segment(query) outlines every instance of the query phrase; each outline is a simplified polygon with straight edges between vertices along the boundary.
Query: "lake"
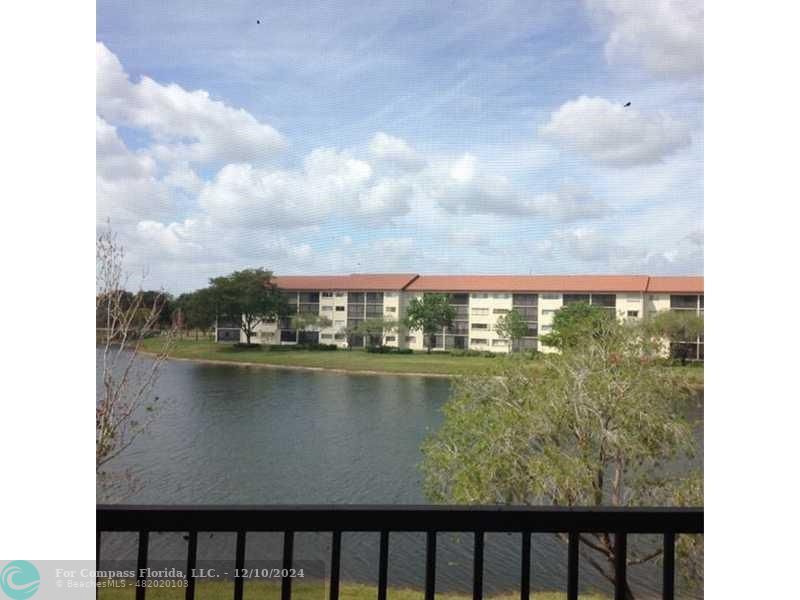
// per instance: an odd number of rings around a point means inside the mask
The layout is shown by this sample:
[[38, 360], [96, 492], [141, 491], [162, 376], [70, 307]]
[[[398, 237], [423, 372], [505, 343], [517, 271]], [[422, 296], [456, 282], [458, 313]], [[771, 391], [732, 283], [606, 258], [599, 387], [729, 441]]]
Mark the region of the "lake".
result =
[[[130, 469], [143, 486], [126, 504], [426, 504], [421, 485], [419, 444], [442, 423], [441, 409], [451, 389], [448, 379], [402, 376], [353, 375], [168, 361], [163, 366], [156, 390], [161, 407], [154, 425], [116, 462], [117, 469]], [[437, 591], [470, 591], [472, 534], [440, 534], [437, 573]], [[485, 554], [485, 593], [514, 590], [519, 578], [519, 537], [488, 533]], [[424, 579], [424, 534], [391, 534], [389, 586], [422, 587]], [[533, 589], [564, 589], [566, 580], [566, 548], [548, 534], [533, 536]], [[376, 583], [378, 534], [351, 534], [343, 534], [342, 580]], [[295, 549], [297, 559], [328, 561], [330, 534], [297, 534]], [[186, 545], [181, 536], [164, 534], [151, 539], [151, 558], [184, 562]], [[200, 538], [200, 556], [234, 556], [233, 534], [203, 534]], [[279, 558], [281, 535], [255, 534], [248, 536], [248, 556]], [[658, 568], [631, 567], [630, 580], [635, 590], [656, 593], [660, 587]], [[132, 558], [132, 536], [109, 535], [102, 547], [103, 557]], [[581, 582], [585, 589], [610, 589], [592, 571], [581, 568]]]

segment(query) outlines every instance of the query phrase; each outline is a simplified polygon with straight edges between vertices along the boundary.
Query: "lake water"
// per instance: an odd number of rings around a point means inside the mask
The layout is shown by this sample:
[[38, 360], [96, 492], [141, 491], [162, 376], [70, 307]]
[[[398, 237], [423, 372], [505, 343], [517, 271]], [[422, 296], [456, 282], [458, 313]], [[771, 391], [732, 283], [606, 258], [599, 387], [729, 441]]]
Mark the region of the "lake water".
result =
[[[115, 468], [131, 470], [144, 486], [126, 503], [163, 504], [424, 504], [420, 471], [420, 444], [442, 421], [441, 409], [448, 396], [450, 385], [447, 379], [398, 376], [366, 376], [166, 361], [157, 386], [161, 407], [156, 423], [119, 460]], [[485, 542], [485, 593], [514, 590], [519, 578], [519, 537], [490, 533]], [[436, 589], [443, 591], [470, 591], [472, 535], [440, 534]], [[422, 587], [424, 579], [424, 534], [391, 534], [389, 581], [390, 586]], [[566, 549], [560, 542], [545, 534], [533, 536], [533, 589], [565, 589]], [[373, 583], [377, 580], [377, 534], [344, 534], [341, 566], [343, 580]], [[330, 534], [296, 534], [295, 556], [299, 559], [328, 561]], [[164, 535], [151, 539], [151, 558], [184, 561], [186, 544], [180, 535]], [[281, 535], [254, 534], [248, 537], [248, 557], [280, 557]], [[200, 536], [200, 556], [234, 556], [233, 535]], [[646, 594], [657, 592], [660, 586], [658, 570], [646, 566], [629, 569], [633, 588]], [[102, 550], [104, 557], [132, 557], [132, 536], [121, 534], [107, 537]], [[589, 568], [580, 570], [583, 588], [609, 589]]]

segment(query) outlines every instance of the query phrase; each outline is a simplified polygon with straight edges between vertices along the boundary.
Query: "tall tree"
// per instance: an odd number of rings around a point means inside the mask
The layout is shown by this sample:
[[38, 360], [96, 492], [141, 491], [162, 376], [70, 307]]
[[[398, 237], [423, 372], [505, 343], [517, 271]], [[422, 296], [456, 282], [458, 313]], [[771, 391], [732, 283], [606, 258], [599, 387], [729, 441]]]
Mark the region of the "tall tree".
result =
[[124, 249], [111, 231], [100, 235], [96, 241], [96, 315], [101, 353], [97, 363], [102, 383], [97, 395], [96, 414], [96, 470], [98, 497], [108, 500], [122, 500], [138, 487], [138, 483], [129, 471], [114, 469], [114, 462], [148, 427], [157, 414], [158, 398], [153, 392], [162, 363], [167, 356], [174, 337], [174, 330], [161, 330], [162, 346], [145, 361], [141, 358], [142, 340], [161, 329], [159, 321], [166, 302], [166, 294], [151, 294], [146, 300], [144, 292], [133, 293], [123, 290], [128, 284], [128, 277], [124, 269]]
[[551, 333], [540, 336], [540, 340], [544, 345], [561, 350], [581, 344], [588, 338], [595, 336], [601, 336], [615, 320], [607, 311], [599, 307], [585, 303], [576, 303], [563, 306], [554, 314]]
[[408, 306], [404, 324], [410, 330], [421, 330], [425, 339], [427, 352], [430, 353], [435, 343], [435, 335], [441, 332], [443, 328], [451, 325], [456, 315], [455, 309], [449, 302], [448, 294], [426, 294], [421, 298], [413, 298]]
[[511, 344], [511, 350], [514, 351], [518, 346], [519, 340], [527, 335], [528, 331], [528, 325], [519, 312], [515, 310], [511, 311], [499, 317], [495, 325], [495, 330], [497, 334], [510, 340]]
[[[365, 335], [368, 345], [374, 346], [379, 345], [383, 342], [383, 337], [385, 333], [397, 331], [399, 325], [396, 320], [379, 317], [372, 317], [359, 322], [355, 326], [355, 331], [357, 335]], [[380, 343], [376, 344], [373, 342], [380, 339]]]
[[[637, 328], [606, 320], [601, 323], [602, 335], [588, 333], [577, 343], [564, 344], [561, 353], [547, 355], [535, 368], [528, 363], [508, 363], [500, 377], [472, 377], [459, 382], [444, 409], [445, 423], [423, 446], [426, 494], [435, 501], [448, 503], [549, 504], [568, 506], [657, 506], [702, 504], [702, 475], [678, 470], [675, 465], [692, 457], [696, 449], [692, 424], [686, 415], [690, 392], [684, 374], [657, 366], [652, 359], [658, 354], [658, 343]], [[580, 536], [581, 550], [589, 564], [612, 583], [617, 549], [611, 535], [584, 533]], [[638, 542], [628, 549], [629, 567], [656, 559], [662, 550]], [[698, 567], [700, 542], [691, 537], [680, 538], [680, 556], [687, 566]], [[630, 588], [625, 597], [634, 598]]]
[[207, 331], [213, 327], [217, 313], [217, 304], [215, 296], [212, 290], [208, 288], [203, 288], [190, 293], [186, 293], [179, 296], [175, 303], [182, 317], [183, 326], [189, 329], [193, 329], [197, 335], [198, 330]]
[[661, 336], [669, 342], [671, 355], [681, 360], [681, 364], [685, 365], [688, 357], [690, 344], [696, 344], [699, 337], [703, 335], [704, 327], [703, 318], [693, 311], [681, 310], [660, 311], [645, 321], [645, 325], [651, 333]]
[[231, 318], [237, 318], [248, 345], [258, 325], [265, 321], [283, 316], [288, 313], [288, 308], [284, 297], [278, 290], [272, 279], [272, 273], [262, 268], [237, 271], [229, 275], [210, 279], [210, 288], [214, 296], [221, 315]]

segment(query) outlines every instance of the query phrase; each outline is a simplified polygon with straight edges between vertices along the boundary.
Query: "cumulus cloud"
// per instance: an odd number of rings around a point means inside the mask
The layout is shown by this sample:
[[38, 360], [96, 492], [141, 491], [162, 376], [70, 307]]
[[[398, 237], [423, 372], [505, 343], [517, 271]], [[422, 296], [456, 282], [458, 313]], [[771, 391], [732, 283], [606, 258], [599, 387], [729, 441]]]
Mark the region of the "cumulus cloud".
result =
[[533, 216], [568, 221], [602, 217], [609, 213], [609, 207], [603, 202], [592, 197], [587, 190], [573, 186], [565, 186], [555, 191], [529, 195], [516, 188], [508, 177], [483, 172], [476, 157], [470, 154], [466, 154], [450, 163], [445, 169], [437, 169], [431, 173], [424, 190], [445, 211], [457, 214], [490, 214], [502, 216]]
[[577, 99], [565, 103], [551, 115], [549, 122], [539, 130], [542, 135], [564, 147], [586, 155], [599, 164], [620, 167], [656, 163], [691, 143], [688, 126], [663, 113], [645, 115], [632, 108], [613, 103], [603, 98], [581, 96]]
[[272, 170], [258, 168], [246, 163], [228, 164], [219, 171], [213, 181], [206, 185], [199, 197], [200, 205], [216, 220], [223, 224], [247, 227], [291, 227], [320, 223], [335, 214], [348, 218], [375, 215], [390, 217], [406, 213], [408, 209], [408, 190], [402, 182], [388, 178], [375, 180], [372, 167], [366, 162], [355, 158], [348, 153], [326, 148], [313, 150], [306, 158], [302, 170]]
[[383, 132], [377, 132], [370, 142], [369, 149], [370, 154], [377, 159], [397, 168], [397, 169], [407, 171], [416, 171], [423, 168], [426, 163], [425, 159], [421, 156], [403, 139], [389, 135]]
[[132, 83], [117, 57], [104, 44], [97, 42], [96, 47], [97, 113], [107, 121], [147, 130], [153, 139], [152, 154], [163, 161], [179, 160], [204, 163], [214, 161], [232, 162], [241, 161], [260, 162], [272, 156], [286, 144], [283, 138], [271, 125], [260, 122], [245, 110], [233, 108], [219, 101], [212, 100], [207, 92], [202, 90], [188, 91], [176, 84], [163, 85], [145, 76], [137, 83]]
[[604, 50], [609, 64], [637, 63], [656, 76], [681, 77], [703, 74], [703, 0], [586, 0], [586, 6], [596, 22], [609, 33]]
[[146, 154], [130, 152], [118, 134], [116, 128], [97, 116], [96, 121], [96, 217], [98, 223], [104, 223], [108, 218], [117, 223], [129, 223], [146, 216], [155, 217], [163, 215], [170, 207], [169, 189], [158, 179], [157, 166], [154, 160]]
[[588, 272], [644, 273], [654, 275], [689, 274], [701, 274], [703, 269], [703, 254], [702, 227], [686, 235], [673, 237], [671, 241], [662, 241], [656, 245], [649, 237], [639, 237], [637, 241], [621, 241], [620, 232], [611, 232], [582, 227], [555, 230], [548, 238], [538, 242], [535, 249], [537, 254], [552, 263], [578, 264]]

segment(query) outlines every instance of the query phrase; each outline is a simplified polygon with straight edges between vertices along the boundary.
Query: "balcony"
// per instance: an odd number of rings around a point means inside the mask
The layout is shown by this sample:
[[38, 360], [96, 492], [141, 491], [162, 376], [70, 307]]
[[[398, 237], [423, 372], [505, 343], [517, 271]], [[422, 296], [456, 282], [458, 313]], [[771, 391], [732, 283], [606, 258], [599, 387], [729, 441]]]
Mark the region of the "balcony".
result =
[[[598, 532], [613, 534], [616, 551], [615, 572], [615, 599], [624, 599], [627, 564], [627, 535], [632, 534], [656, 534], [662, 537], [663, 551], [662, 599], [673, 600], [675, 596], [675, 539], [677, 534], [703, 534], [703, 508], [582, 508], [501, 506], [367, 506], [345, 505], [322, 506], [156, 506], [97, 505], [97, 562], [101, 561], [100, 548], [103, 532], [138, 532], [136, 600], [145, 600], [147, 589], [143, 574], [148, 564], [148, 546], [150, 532], [180, 532], [188, 535], [186, 563], [187, 585], [184, 598], [192, 600], [195, 595], [198, 532], [236, 532], [235, 562], [238, 573], [244, 568], [247, 532], [283, 532], [282, 570], [291, 573], [295, 532], [331, 532], [332, 539], [329, 569], [329, 600], [338, 600], [339, 594], [342, 532], [376, 532], [380, 534], [378, 565], [378, 600], [387, 599], [389, 545], [391, 532], [422, 532], [426, 533], [424, 593], [426, 600], [434, 600], [437, 562], [437, 534], [441, 532], [469, 532], [475, 537], [472, 555], [472, 587], [474, 600], [483, 599], [484, 533], [518, 533], [521, 551], [519, 588], [521, 600], [530, 599], [531, 533], [562, 533], [568, 536], [567, 567], [567, 599], [577, 600], [579, 592], [579, 546], [581, 533]], [[281, 581], [281, 599], [290, 600], [292, 596], [292, 578], [287, 575]], [[245, 579], [234, 577], [233, 600], [243, 599]]]

